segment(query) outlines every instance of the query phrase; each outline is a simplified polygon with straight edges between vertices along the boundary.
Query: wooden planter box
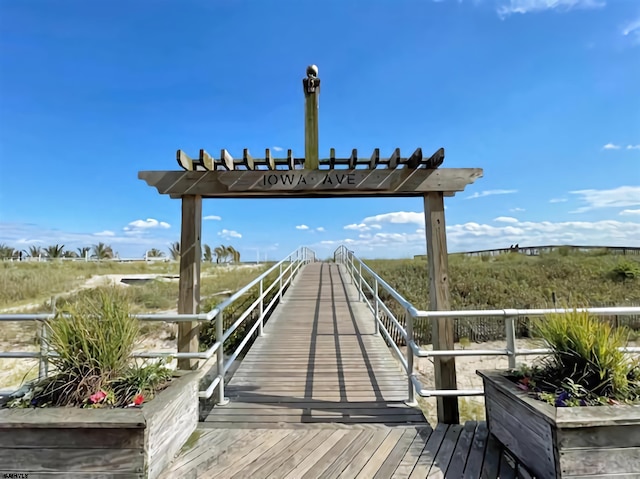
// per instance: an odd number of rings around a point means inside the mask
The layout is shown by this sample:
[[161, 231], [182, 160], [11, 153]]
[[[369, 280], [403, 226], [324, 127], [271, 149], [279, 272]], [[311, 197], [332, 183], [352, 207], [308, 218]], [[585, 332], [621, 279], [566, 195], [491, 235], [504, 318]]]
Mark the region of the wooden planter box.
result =
[[529, 393], [521, 390], [506, 377], [506, 371], [476, 371], [483, 378], [487, 421], [490, 432], [540, 479], [553, 478], [578, 478], [593, 477], [640, 478], [640, 406], [555, 407], [531, 397]]
[[148, 403], [139, 408], [115, 409], [46, 408], [34, 409], [0, 409], [0, 473], [19, 473], [39, 477], [49, 477], [49, 473], [64, 473], [59, 477], [75, 477], [74, 473], [84, 477], [153, 479], [159, 475], [182, 447], [197, 427], [199, 402], [198, 395], [199, 384], [197, 375], [190, 372], [172, 380], [169, 386]]

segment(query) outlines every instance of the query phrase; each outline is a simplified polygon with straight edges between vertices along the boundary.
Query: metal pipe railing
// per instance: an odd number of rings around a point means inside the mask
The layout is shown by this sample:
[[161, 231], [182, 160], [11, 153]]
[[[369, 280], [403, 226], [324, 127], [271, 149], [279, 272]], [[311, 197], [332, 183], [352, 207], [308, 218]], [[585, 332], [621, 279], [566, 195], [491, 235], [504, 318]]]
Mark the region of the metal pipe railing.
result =
[[[216, 342], [205, 351], [196, 353], [147, 351], [135, 352], [132, 356], [136, 358], [184, 358], [208, 360], [216, 356], [217, 374], [205, 390], [199, 392], [199, 398], [208, 399], [218, 390], [217, 401], [218, 405], [225, 405], [229, 401], [224, 396], [225, 376], [234, 362], [244, 349], [252, 336], [258, 330], [259, 335], [263, 335], [264, 319], [282, 298], [285, 290], [292, 282], [302, 266], [315, 261], [315, 252], [306, 247], [300, 247], [208, 312], [200, 314], [139, 314], [131, 316], [142, 321], [167, 322], [175, 323], [197, 321], [203, 322], [216, 321]], [[257, 299], [241, 313], [239, 317], [225, 330], [223, 319], [225, 310], [256, 286], [259, 288]], [[40, 352], [20, 351], [0, 351], [0, 358], [18, 358], [39, 359], [41, 364], [38, 379], [47, 376], [49, 358], [57, 356], [53, 353], [41, 348]], [[238, 346], [227, 359], [224, 355], [224, 344], [244, 321], [257, 309], [259, 316]], [[40, 321], [44, 324], [56, 317], [55, 311], [47, 314], [10, 314], [0, 315], [0, 321]], [[275, 270], [280, 272], [266, 288], [265, 283]], [[274, 288], [278, 289], [269, 303], [265, 307], [265, 300]]]
[[[422, 397], [465, 396], [484, 395], [484, 390], [426, 390], [413, 371], [414, 358], [445, 357], [497, 356], [508, 356], [508, 368], [515, 368], [517, 356], [550, 354], [552, 350], [548, 348], [528, 349], [518, 349], [516, 341], [516, 320], [520, 317], [542, 317], [552, 313], [585, 312], [598, 316], [623, 315], [640, 315], [640, 306], [621, 307], [522, 309], [440, 311], [426, 311], [417, 309], [343, 244], [334, 253], [334, 261], [344, 264], [352, 280], [352, 284], [357, 288], [359, 300], [364, 298], [374, 316], [376, 331], [381, 331], [405, 370], [409, 381], [408, 402], [413, 402], [413, 392]], [[505, 323], [506, 349], [455, 350], [426, 350], [417, 345], [413, 337], [413, 321], [417, 318], [483, 318], [486, 317], [504, 317]], [[380, 289], [391, 296], [406, 312], [406, 327], [402, 326], [390, 309], [380, 297]], [[380, 308], [386, 313], [387, 318], [407, 344], [405, 358], [393, 340], [391, 334], [380, 319]], [[640, 347], [624, 347], [619, 349], [625, 353], [640, 354]], [[363, 276], [363, 272], [371, 276], [374, 285], [373, 289]], [[372, 296], [371, 302], [366, 296], [363, 284]]]

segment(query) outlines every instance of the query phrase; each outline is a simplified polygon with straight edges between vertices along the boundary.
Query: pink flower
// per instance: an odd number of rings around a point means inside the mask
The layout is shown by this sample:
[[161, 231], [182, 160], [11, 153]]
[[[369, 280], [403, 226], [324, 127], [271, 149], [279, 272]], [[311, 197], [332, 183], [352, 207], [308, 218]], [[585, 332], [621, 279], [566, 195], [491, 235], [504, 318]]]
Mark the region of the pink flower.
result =
[[142, 394], [137, 394], [139, 395], [134, 396], [133, 400], [133, 404], [136, 406], [138, 406], [144, 402], [144, 398]]
[[107, 395], [104, 391], [100, 390], [89, 397], [90, 402], [94, 404], [99, 402], [106, 398]]

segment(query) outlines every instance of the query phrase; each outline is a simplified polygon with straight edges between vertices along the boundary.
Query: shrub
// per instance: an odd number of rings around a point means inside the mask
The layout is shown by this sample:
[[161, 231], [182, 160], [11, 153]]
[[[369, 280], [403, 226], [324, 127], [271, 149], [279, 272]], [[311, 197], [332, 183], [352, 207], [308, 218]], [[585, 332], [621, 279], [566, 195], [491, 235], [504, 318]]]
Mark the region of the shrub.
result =
[[630, 331], [623, 327], [613, 329], [609, 323], [603, 322], [586, 312], [575, 310], [568, 313], [555, 313], [533, 322], [534, 333], [543, 340], [551, 350], [551, 354], [540, 361], [531, 368], [524, 368], [515, 374], [521, 387], [533, 390], [539, 398], [557, 406], [599, 405], [620, 402], [632, 403], [640, 401], [640, 368], [637, 362], [633, 362], [620, 348], [626, 346]]
[[640, 267], [637, 263], [629, 261], [620, 261], [612, 270], [612, 276], [616, 279], [621, 281], [632, 280], [640, 278]]

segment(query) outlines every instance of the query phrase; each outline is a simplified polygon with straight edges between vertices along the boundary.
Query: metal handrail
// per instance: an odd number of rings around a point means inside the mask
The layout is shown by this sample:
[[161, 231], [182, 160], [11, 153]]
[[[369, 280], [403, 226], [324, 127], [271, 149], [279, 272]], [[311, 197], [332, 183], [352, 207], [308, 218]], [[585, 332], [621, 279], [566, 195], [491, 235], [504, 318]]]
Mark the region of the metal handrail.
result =
[[[217, 374], [205, 390], [199, 392], [199, 398], [209, 399], [217, 388], [219, 394], [216, 402], [221, 405], [229, 401], [224, 396], [224, 378], [233, 362], [243, 350], [251, 337], [257, 330], [260, 337], [263, 333], [264, 319], [282, 297], [286, 288], [290, 285], [302, 266], [316, 260], [315, 253], [307, 247], [300, 247], [208, 312], [199, 314], [137, 314], [131, 316], [141, 321], [168, 322], [176, 323], [197, 321], [202, 322], [216, 321], [217, 340], [206, 351], [194, 353], [146, 351], [133, 353], [134, 358], [179, 358], [209, 360], [216, 355], [218, 368]], [[56, 357], [56, 353], [47, 350], [46, 338], [42, 335], [39, 352], [17, 351], [0, 351], [0, 358], [25, 358], [41, 360], [38, 376], [39, 380], [46, 376], [48, 371], [48, 358]], [[257, 285], [259, 286], [258, 298], [247, 307], [227, 329], [223, 331], [223, 314], [226, 309]], [[248, 317], [258, 308], [259, 316], [256, 322], [230, 356], [225, 361], [223, 344]], [[0, 314], [0, 321], [35, 321], [46, 322], [56, 318], [56, 313], [47, 313], [43, 314]], [[277, 287], [278, 291], [266, 306], [264, 300], [272, 290]], [[265, 280], [277, 270], [278, 274], [270, 285], [265, 286]]]
[[[414, 393], [422, 397], [467, 396], [485, 395], [483, 390], [447, 390], [439, 389], [431, 390], [425, 389], [413, 370], [414, 358], [473, 356], [507, 356], [509, 368], [515, 368], [517, 356], [550, 354], [552, 350], [548, 348], [530, 349], [518, 349], [516, 343], [516, 320], [520, 317], [539, 317], [554, 313], [565, 313], [574, 311], [585, 312], [598, 316], [619, 315], [640, 315], [640, 306], [623, 307], [527, 309], [473, 310], [449, 311], [428, 311], [420, 310], [415, 307], [345, 246], [341, 245], [334, 253], [334, 261], [344, 264], [358, 291], [359, 298], [364, 299], [374, 316], [376, 331], [381, 330], [407, 374], [408, 384], [408, 402], [414, 402]], [[458, 350], [427, 350], [417, 345], [413, 337], [413, 321], [417, 318], [479, 318], [482, 317], [505, 317], [506, 349]], [[390, 309], [379, 296], [380, 287], [387, 292], [406, 312], [406, 327], [402, 326]], [[406, 356], [403, 356], [380, 317], [380, 308], [384, 311], [393, 326], [405, 340], [407, 345]], [[628, 353], [640, 353], [640, 347], [624, 347], [619, 350]], [[373, 286], [369, 285], [363, 276], [363, 271], [369, 274], [373, 280]], [[363, 283], [373, 297], [371, 302], [366, 298], [363, 288]]]

